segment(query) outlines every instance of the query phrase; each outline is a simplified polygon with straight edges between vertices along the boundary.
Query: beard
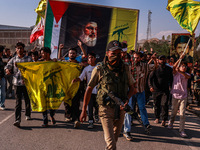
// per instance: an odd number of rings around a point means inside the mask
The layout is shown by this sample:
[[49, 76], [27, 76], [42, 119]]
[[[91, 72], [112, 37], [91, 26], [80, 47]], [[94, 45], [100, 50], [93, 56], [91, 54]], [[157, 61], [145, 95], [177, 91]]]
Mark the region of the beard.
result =
[[80, 37], [79, 37], [81, 41], [87, 45], [87, 46], [91, 47], [95, 46], [97, 41], [97, 37], [92, 38], [88, 35], [86, 35], [83, 31]]
[[74, 56], [68, 58], [72, 59], [70, 60], [75, 60], [76, 57], [72, 57]]

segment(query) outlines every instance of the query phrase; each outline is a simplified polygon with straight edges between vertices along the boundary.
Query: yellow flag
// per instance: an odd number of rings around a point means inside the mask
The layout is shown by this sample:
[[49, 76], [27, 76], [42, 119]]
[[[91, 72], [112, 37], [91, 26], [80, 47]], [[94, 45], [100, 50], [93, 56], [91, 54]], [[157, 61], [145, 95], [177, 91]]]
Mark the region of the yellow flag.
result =
[[75, 78], [79, 77], [81, 69], [81, 68], [82, 67], [75, 63], [63, 62], [52, 62], [48, 61], [50, 62], [34, 62], [18, 63], [17, 65], [21, 72], [28, 92], [31, 103], [32, 109], [34, 111], [42, 112], [49, 109], [58, 109], [63, 100], [64, 101], [70, 105], [72, 104], [72, 99], [75, 95], [78, 90], [79, 86], [79, 83], [72, 84], [71, 81]]
[[45, 14], [46, 8], [47, 3], [46, 0], [41, 0], [38, 5], [38, 6], [35, 10], [35, 11], [38, 15], [37, 16], [36, 25], [37, 25], [41, 18], [41, 17], [44, 18], [45, 18]]
[[126, 42], [128, 45], [128, 51], [133, 50], [136, 48], [137, 35], [138, 25], [138, 21], [139, 11], [137, 10], [131, 10], [125, 9], [113, 8], [112, 11], [111, 19], [110, 28], [108, 36], [108, 43], [113, 40], [117, 40], [121, 42]]
[[191, 0], [168, 0], [168, 3], [167, 10], [169, 10], [174, 18], [174, 19], [178, 20], [177, 21], [183, 29], [186, 29], [192, 35], [194, 32], [198, 24], [200, 17], [200, 2], [195, 1]]

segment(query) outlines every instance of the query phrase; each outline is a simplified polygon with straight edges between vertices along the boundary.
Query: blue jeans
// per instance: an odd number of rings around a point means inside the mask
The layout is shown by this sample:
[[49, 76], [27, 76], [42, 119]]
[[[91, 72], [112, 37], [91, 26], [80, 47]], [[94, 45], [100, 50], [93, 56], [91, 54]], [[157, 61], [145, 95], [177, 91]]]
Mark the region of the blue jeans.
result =
[[[146, 102], [145, 97], [145, 93], [144, 91], [140, 93], [139, 92], [132, 96], [134, 97], [130, 98], [129, 102], [129, 106], [133, 109], [135, 107], [136, 101], [137, 101], [140, 112], [141, 118], [143, 122], [144, 126], [150, 125], [149, 124], [148, 117], [145, 105]], [[131, 123], [132, 119], [130, 115], [127, 113], [125, 114], [124, 125], [124, 132], [131, 132]]]
[[0, 79], [0, 107], [5, 107], [4, 102], [5, 102], [6, 92], [6, 82], [5, 78], [1, 78], [3, 79]]

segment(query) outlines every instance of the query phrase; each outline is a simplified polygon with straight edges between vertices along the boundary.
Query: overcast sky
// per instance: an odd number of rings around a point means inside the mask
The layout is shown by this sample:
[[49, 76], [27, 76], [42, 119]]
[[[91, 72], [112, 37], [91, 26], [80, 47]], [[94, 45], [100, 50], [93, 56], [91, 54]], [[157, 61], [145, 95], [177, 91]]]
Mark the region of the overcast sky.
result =
[[[174, 20], [169, 11], [166, 10], [166, 8], [168, 0], [68, 0], [71, 1], [85, 3], [95, 4], [109, 6], [120, 7], [125, 8], [138, 9], [140, 10], [139, 21], [139, 27], [138, 38], [141, 39], [146, 39], [147, 26], [148, 20], [148, 10], [152, 10], [151, 36], [152, 38], [154, 37], [159, 38], [161, 39], [163, 35], [168, 36], [166, 35], [171, 35], [171, 33], [187, 33], [187, 31], [182, 29], [179, 25], [176, 20]], [[29, 27], [35, 24], [37, 14], [33, 11], [37, 6], [40, 0], [0, 0], [0, 24], [18, 26]], [[198, 25], [196, 31], [196, 35], [199, 35], [200, 31], [200, 25]], [[200, 1], [200, 0], [196, 0], [196, 1]]]

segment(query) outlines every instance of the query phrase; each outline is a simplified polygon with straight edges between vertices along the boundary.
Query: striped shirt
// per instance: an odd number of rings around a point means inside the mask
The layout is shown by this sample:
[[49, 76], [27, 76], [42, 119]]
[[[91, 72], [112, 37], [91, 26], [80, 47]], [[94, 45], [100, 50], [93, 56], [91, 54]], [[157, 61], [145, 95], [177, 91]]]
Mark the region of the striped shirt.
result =
[[131, 57], [128, 57], [128, 55], [129, 54], [125, 55], [126, 56], [121, 58], [123, 62], [129, 66], [131, 71], [132, 77], [133, 75], [133, 77], [135, 81], [137, 77], [136, 70], [136, 63], [135, 63], [133, 55], [129, 55]]
[[12, 73], [13, 71], [13, 85], [18, 86], [24, 86], [23, 78], [20, 71], [16, 66], [16, 63], [27, 62], [32, 62], [32, 61], [31, 57], [25, 55], [23, 58], [20, 58], [16, 55], [15, 57], [11, 58], [9, 62], [7, 64], [4, 69], [9, 69]]

